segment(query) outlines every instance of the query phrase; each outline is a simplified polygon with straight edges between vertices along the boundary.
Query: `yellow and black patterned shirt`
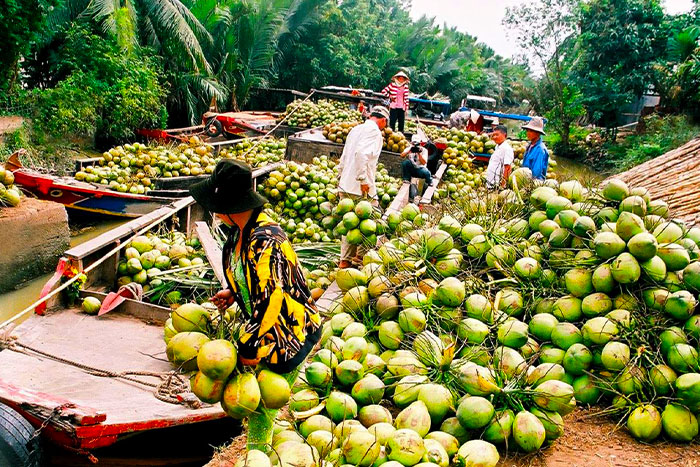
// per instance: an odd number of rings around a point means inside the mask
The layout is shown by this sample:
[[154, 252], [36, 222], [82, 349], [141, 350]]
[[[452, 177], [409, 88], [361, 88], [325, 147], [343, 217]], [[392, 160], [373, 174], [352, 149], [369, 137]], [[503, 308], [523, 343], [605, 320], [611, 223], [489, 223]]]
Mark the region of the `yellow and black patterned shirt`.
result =
[[[242, 327], [239, 338], [239, 354], [247, 359], [263, 358], [271, 369], [279, 373], [285, 373], [294, 369], [303, 361], [319, 339], [321, 332], [321, 318], [309, 291], [295, 252], [281, 227], [262, 212], [251, 219], [242, 234], [241, 257], [235, 260], [235, 247], [239, 231], [234, 227], [223, 248], [223, 264], [229, 288], [247, 320]], [[234, 270], [236, 262], [241, 260], [245, 283], [239, 284]]]

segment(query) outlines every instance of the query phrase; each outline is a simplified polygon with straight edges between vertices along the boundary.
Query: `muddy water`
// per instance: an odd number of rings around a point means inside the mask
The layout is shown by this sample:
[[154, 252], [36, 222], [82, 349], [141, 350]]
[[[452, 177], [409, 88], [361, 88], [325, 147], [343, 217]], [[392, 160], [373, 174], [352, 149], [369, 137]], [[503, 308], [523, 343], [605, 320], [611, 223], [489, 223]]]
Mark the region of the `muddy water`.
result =
[[554, 170], [557, 175], [559, 175], [561, 180], [577, 179], [585, 186], [592, 185], [598, 185], [606, 176], [597, 172], [588, 166], [579, 162], [561, 157], [556, 157], [557, 166]]
[[[18, 289], [4, 294], [0, 294], [0, 322], [4, 321], [38, 300], [41, 290], [53, 273], [48, 273], [25, 283]], [[99, 222], [80, 220], [81, 221], [71, 222], [71, 248], [91, 239], [113, 228], [126, 222], [126, 220], [103, 220]]]

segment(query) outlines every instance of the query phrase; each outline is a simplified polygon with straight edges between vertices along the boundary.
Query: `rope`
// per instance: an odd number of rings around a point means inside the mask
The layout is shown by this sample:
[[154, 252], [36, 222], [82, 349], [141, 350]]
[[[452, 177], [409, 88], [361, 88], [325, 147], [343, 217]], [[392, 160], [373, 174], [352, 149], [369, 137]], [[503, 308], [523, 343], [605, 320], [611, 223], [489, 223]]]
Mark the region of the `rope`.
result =
[[[284, 116], [280, 121], [259, 139], [244, 153], [242, 157], [244, 158], [260, 144], [263, 140], [269, 136], [283, 124], [287, 119], [301, 108], [301, 104], [295, 108], [289, 113]], [[310, 99], [317, 90], [312, 90], [301, 102], [302, 104]]]
[[[5, 349], [28, 355], [33, 353], [60, 363], [78, 368], [93, 376], [115, 378], [149, 387], [154, 389], [154, 397], [166, 403], [187, 405], [191, 408], [200, 408], [201, 404], [189, 390], [189, 384], [186, 378], [175, 371], [165, 372], [137, 371], [126, 370], [120, 372], [98, 368], [58, 356], [35, 348], [19, 342], [16, 335], [0, 340], [0, 350]], [[135, 377], [142, 376], [161, 379], [160, 383], [152, 383]]]
[[[155, 226], [176, 213], [171, 211], [159, 217], [149, 224], [136, 232], [132, 228], [131, 232], [135, 235], [123, 242], [122, 242], [99, 259], [83, 270], [82, 272], [86, 274], [111, 257], [119, 251], [127, 246], [134, 237], [145, 233]], [[16, 314], [0, 324], [0, 329], [17, 320], [26, 314], [31, 312], [40, 304], [45, 302], [69, 286], [79, 278], [79, 274], [76, 275], [64, 283], [42, 298], [33, 303], [20, 312]], [[189, 198], [183, 198], [185, 199], [176, 201], [169, 206], [174, 208], [176, 204], [180, 204]]]

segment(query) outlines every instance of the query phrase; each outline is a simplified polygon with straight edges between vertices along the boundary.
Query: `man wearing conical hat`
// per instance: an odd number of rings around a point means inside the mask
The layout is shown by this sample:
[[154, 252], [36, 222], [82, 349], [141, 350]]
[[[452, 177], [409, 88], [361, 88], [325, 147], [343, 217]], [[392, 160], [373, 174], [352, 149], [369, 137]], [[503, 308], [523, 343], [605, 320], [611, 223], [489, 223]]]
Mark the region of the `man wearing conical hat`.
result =
[[530, 142], [526, 149], [523, 159], [522, 167], [526, 167], [531, 170], [533, 178], [542, 180], [546, 179], [548, 164], [548, 151], [541, 137], [545, 135], [544, 128], [544, 120], [540, 117], [533, 117], [528, 123], [522, 127], [527, 133], [527, 138]]

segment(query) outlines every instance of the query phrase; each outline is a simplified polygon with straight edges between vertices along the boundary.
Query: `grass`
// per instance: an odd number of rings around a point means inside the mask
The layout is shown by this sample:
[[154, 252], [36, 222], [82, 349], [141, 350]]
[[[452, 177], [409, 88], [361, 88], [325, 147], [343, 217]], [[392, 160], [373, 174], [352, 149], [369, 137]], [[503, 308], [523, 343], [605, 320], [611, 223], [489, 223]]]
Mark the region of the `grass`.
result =
[[71, 174], [74, 170], [76, 159], [100, 156], [100, 153], [93, 149], [91, 144], [85, 141], [49, 140], [34, 134], [29, 124], [25, 123], [22, 127], [16, 130], [0, 135], [0, 162], [4, 162], [12, 153], [19, 149], [24, 149], [28, 152], [21, 160], [22, 164], [28, 167], [62, 176]]
[[672, 116], [652, 116], [644, 119], [645, 130], [640, 134], [633, 134], [623, 137], [618, 137], [616, 141], [603, 142], [597, 157], [589, 158], [588, 162], [597, 170], [606, 173], [617, 173], [627, 170], [683, 145], [694, 138], [700, 135], [700, 125], [685, 116], [670, 115]]

